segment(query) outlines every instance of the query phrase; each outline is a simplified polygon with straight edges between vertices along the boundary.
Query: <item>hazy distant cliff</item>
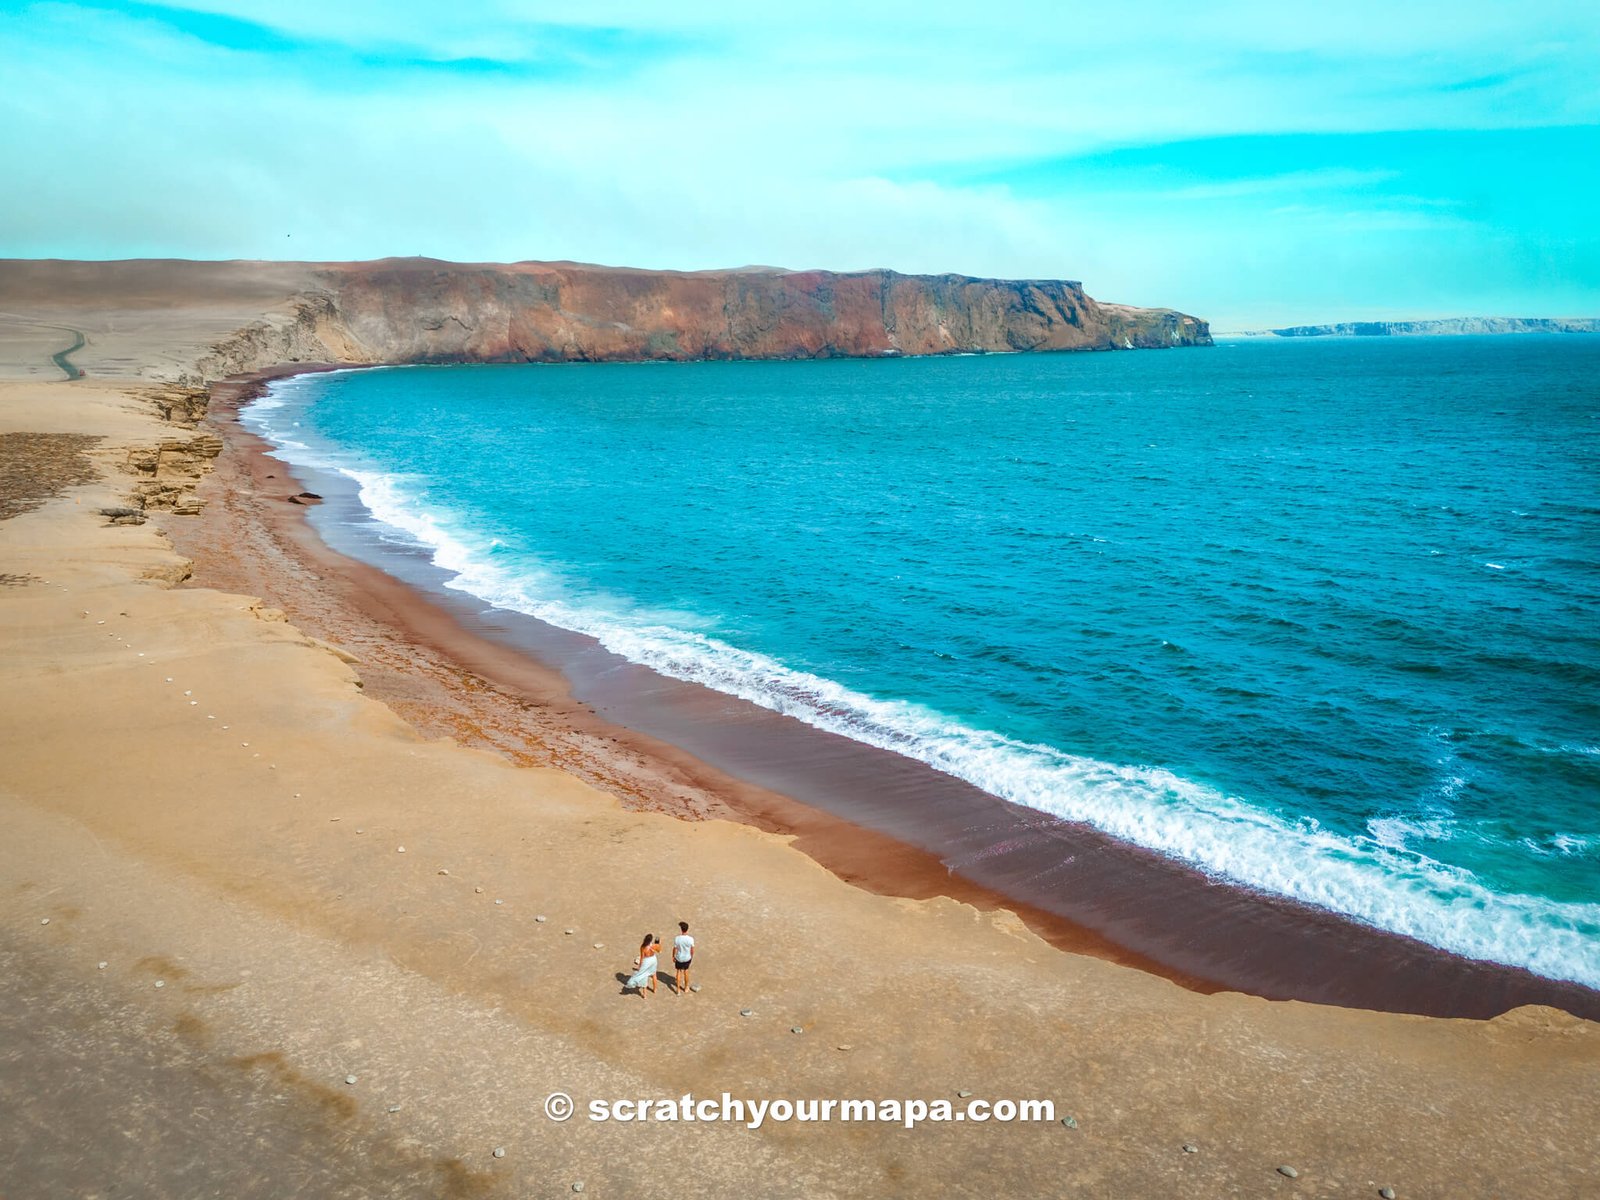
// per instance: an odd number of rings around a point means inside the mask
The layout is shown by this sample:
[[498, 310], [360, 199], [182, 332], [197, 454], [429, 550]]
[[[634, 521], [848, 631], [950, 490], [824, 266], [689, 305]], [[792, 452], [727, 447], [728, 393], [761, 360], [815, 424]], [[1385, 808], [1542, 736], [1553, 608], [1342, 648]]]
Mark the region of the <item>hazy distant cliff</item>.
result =
[[1453, 318], [1437, 320], [1358, 322], [1290, 327], [1270, 330], [1271, 334], [1282, 337], [1354, 336], [1432, 336], [1531, 333], [1600, 333], [1600, 318]]
[[1076, 282], [987, 280], [954, 275], [910, 276], [882, 270], [846, 274], [761, 268], [699, 272], [646, 271], [563, 263], [457, 264], [425, 259], [393, 259], [362, 263], [209, 263], [146, 260], [106, 263], [19, 261], [0, 263], [0, 306], [62, 314], [93, 309], [148, 312], [154, 324], [177, 310], [205, 315], [220, 331], [197, 372], [208, 379], [286, 361], [379, 362], [692, 360], [914, 355], [945, 353], [1140, 348], [1210, 345], [1207, 322], [1175, 311], [1097, 303]]

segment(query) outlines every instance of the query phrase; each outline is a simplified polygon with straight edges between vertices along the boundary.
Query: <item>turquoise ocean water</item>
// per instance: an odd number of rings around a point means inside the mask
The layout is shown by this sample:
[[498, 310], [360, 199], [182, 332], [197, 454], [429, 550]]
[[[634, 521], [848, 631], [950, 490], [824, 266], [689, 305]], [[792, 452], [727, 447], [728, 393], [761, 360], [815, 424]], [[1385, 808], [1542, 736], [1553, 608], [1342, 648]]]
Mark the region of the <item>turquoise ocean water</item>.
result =
[[348, 372], [279, 381], [244, 417], [291, 461], [348, 475], [386, 538], [426, 550], [461, 591], [595, 637], [625, 657], [924, 761], [1017, 803], [1084, 823], [1246, 887], [1277, 893], [1454, 951], [1600, 987], [1600, 337], [1532, 337], [1221, 342], [1214, 350], [823, 362], [431, 367]]

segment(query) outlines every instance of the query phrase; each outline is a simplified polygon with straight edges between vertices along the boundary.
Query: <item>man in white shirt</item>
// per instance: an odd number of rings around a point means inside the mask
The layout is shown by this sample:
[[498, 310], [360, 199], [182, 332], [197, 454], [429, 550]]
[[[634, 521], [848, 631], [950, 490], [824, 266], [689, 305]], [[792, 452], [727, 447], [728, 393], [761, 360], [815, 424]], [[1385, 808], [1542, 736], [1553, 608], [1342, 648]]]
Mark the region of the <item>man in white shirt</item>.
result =
[[673, 939], [673, 962], [675, 973], [675, 993], [681, 996], [689, 987], [689, 974], [694, 952], [695, 939], [688, 933], [689, 927], [687, 922], [679, 921], [680, 934]]

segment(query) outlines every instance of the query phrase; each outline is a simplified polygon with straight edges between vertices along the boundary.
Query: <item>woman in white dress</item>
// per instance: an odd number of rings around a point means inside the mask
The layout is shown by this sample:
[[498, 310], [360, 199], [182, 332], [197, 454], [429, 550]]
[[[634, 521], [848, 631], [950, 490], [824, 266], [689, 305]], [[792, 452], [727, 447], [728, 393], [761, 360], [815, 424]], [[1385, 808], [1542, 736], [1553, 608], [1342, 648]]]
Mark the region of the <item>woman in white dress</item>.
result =
[[656, 974], [660, 944], [653, 933], [647, 933], [642, 941], [638, 958], [633, 962], [637, 972], [627, 981], [626, 987], [639, 989], [641, 996], [647, 986], [650, 993], [654, 994], [656, 990]]

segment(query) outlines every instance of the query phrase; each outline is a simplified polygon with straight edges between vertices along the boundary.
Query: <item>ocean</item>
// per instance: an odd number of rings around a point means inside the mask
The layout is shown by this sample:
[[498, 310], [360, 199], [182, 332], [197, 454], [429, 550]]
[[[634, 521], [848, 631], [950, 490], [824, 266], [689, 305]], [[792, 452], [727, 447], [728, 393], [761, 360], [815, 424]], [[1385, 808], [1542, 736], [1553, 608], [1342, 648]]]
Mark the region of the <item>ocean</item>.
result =
[[931, 765], [1013, 803], [1081, 823], [1249, 890], [1275, 894], [1459, 954], [1600, 988], [1600, 336], [1226, 340], [1209, 350], [790, 362], [409, 367], [281, 379], [242, 418], [289, 462], [349, 479], [364, 507], [352, 517], [384, 541], [431, 557], [458, 592], [595, 638], [622, 657]]

